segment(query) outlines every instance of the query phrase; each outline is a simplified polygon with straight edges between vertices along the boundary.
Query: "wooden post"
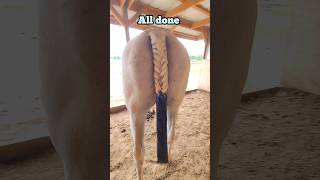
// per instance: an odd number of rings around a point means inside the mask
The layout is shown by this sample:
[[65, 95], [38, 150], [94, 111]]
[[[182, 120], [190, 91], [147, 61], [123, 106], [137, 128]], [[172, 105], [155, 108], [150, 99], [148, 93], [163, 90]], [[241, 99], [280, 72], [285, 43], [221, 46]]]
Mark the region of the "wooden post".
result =
[[127, 42], [130, 41], [129, 28], [128, 12], [128, 0], [125, 0], [124, 4], [122, 8], [123, 12], [124, 28], [125, 28], [126, 40]]
[[210, 37], [210, 30], [209, 30], [205, 28], [203, 28], [202, 36], [204, 40], [205, 44], [203, 58], [206, 59], [207, 57], [207, 52], [209, 51]]

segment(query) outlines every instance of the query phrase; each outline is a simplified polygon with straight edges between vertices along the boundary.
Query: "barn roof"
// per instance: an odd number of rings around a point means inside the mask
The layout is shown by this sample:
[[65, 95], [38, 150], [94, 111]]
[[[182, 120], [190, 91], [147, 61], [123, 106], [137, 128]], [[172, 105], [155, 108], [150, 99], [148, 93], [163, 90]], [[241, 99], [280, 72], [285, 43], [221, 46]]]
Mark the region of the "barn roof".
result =
[[180, 17], [180, 25], [161, 25], [159, 26], [163, 28], [167, 29], [174, 33], [178, 37], [193, 40], [198, 40], [202, 39], [206, 40], [207, 36], [206, 34], [209, 33], [210, 27], [210, 0], [110, 0], [110, 23], [112, 24], [121, 25], [128, 28], [128, 27], [137, 29], [144, 30], [151, 28], [158, 25], [138, 25], [137, 22], [139, 15], [152, 15], [156, 17], [160, 15], [168, 17]]

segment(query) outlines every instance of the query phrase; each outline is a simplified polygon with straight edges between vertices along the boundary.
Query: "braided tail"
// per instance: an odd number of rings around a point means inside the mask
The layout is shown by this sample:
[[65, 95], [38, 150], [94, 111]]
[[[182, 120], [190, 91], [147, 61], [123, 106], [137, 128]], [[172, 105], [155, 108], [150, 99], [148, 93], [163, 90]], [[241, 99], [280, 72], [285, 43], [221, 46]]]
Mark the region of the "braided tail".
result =
[[154, 68], [154, 82], [156, 94], [156, 101], [157, 123], [157, 157], [159, 163], [168, 163], [167, 140], [167, 101], [168, 79], [168, 63], [167, 59], [166, 38], [166, 33], [164, 30], [156, 29], [149, 32], [149, 35], [151, 40], [153, 56]]

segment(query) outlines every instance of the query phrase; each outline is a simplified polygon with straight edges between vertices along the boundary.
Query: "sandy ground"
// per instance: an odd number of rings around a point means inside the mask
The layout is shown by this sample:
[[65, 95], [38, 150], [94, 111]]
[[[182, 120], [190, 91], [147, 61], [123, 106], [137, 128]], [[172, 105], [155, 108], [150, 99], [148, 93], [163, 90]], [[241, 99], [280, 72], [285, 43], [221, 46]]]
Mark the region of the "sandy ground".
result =
[[[146, 179], [209, 179], [209, 142], [210, 138], [209, 113], [209, 93], [199, 92], [194, 92], [187, 95], [186, 96], [178, 116], [177, 127], [177, 139], [174, 146], [173, 155], [173, 161], [168, 165], [160, 165], [156, 163], [155, 148], [156, 144], [155, 119], [146, 120], [146, 127], [145, 140], [146, 152], [145, 175]], [[0, 162], [0, 179], [3, 180], [63, 180], [63, 170], [61, 161], [53, 149], [46, 152], [29, 157], [23, 160], [5, 164]], [[135, 174], [131, 150], [131, 139], [129, 135], [129, 126], [128, 113], [125, 111], [111, 115], [110, 154], [111, 158], [110, 162], [111, 174], [111, 179], [132, 179]]]
[[[274, 94], [261, 94], [241, 103], [240, 111], [223, 147], [220, 167], [222, 180], [320, 180], [320, 96], [314, 95], [297, 90], [287, 89]], [[209, 108], [208, 99], [208, 94], [196, 92], [187, 95], [179, 115], [177, 123], [177, 140], [175, 144], [173, 155], [173, 162], [168, 165], [160, 165], [156, 164], [155, 143], [155, 120], [146, 121], [146, 134], [145, 138], [146, 156], [145, 175], [151, 179], [209, 179], [209, 129], [208, 112], [205, 108]], [[62, 164], [57, 155], [52, 149], [42, 154], [32, 156], [27, 159], [7, 164], [0, 164], [0, 180], [63, 180]], [[111, 143], [111, 179], [132, 179], [135, 175], [131, 150], [131, 140], [129, 134], [128, 115], [126, 111], [112, 115]]]
[[0, 162], [0, 179], [3, 180], [64, 180], [63, 168], [62, 163], [55, 151], [51, 149], [46, 152], [36, 155], [31, 156], [26, 159], [20, 161], [4, 164]]
[[320, 180], [320, 96], [314, 95], [300, 91], [291, 89], [287, 89], [274, 94], [263, 94], [252, 98], [246, 102], [242, 102], [241, 107], [232, 129], [223, 146], [220, 169], [221, 167], [222, 180], [284, 180]]
[[[172, 160], [169, 164], [157, 164], [156, 151], [156, 122], [154, 117], [145, 123], [145, 158], [144, 173], [145, 179], [153, 179], [158, 180], [165, 179], [174, 180], [178, 179], [185, 180], [190, 179], [205, 180], [209, 179], [210, 169], [210, 164], [209, 160], [210, 150], [210, 97], [209, 93], [197, 91], [191, 93], [186, 96], [178, 114], [178, 118], [176, 122], [176, 140], [173, 145]], [[110, 147], [111, 163], [111, 179], [116, 180], [122, 180], [133, 179], [136, 175], [132, 153], [132, 141], [130, 133], [129, 120], [129, 115], [126, 111], [111, 115], [111, 133], [110, 137], [111, 141]]]

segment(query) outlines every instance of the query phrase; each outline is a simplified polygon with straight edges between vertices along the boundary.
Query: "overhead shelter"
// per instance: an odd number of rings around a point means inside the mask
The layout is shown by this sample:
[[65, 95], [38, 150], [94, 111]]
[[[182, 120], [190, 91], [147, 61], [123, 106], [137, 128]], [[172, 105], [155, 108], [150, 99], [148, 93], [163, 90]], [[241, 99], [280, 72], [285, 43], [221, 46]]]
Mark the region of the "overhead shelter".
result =
[[[130, 41], [129, 28], [133, 28], [141, 30], [146, 30], [154, 27], [158, 27], [166, 29], [170, 31], [177, 37], [192, 40], [204, 40], [205, 47], [203, 56], [205, 60], [209, 47], [210, 39], [210, 0], [110, 0], [110, 23], [112, 24], [124, 26], [126, 35], [126, 40]], [[166, 17], [177, 17], [181, 20], [179, 25], [138, 25], [137, 21], [140, 15], [153, 15], [155, 18], [159, 15]]]

